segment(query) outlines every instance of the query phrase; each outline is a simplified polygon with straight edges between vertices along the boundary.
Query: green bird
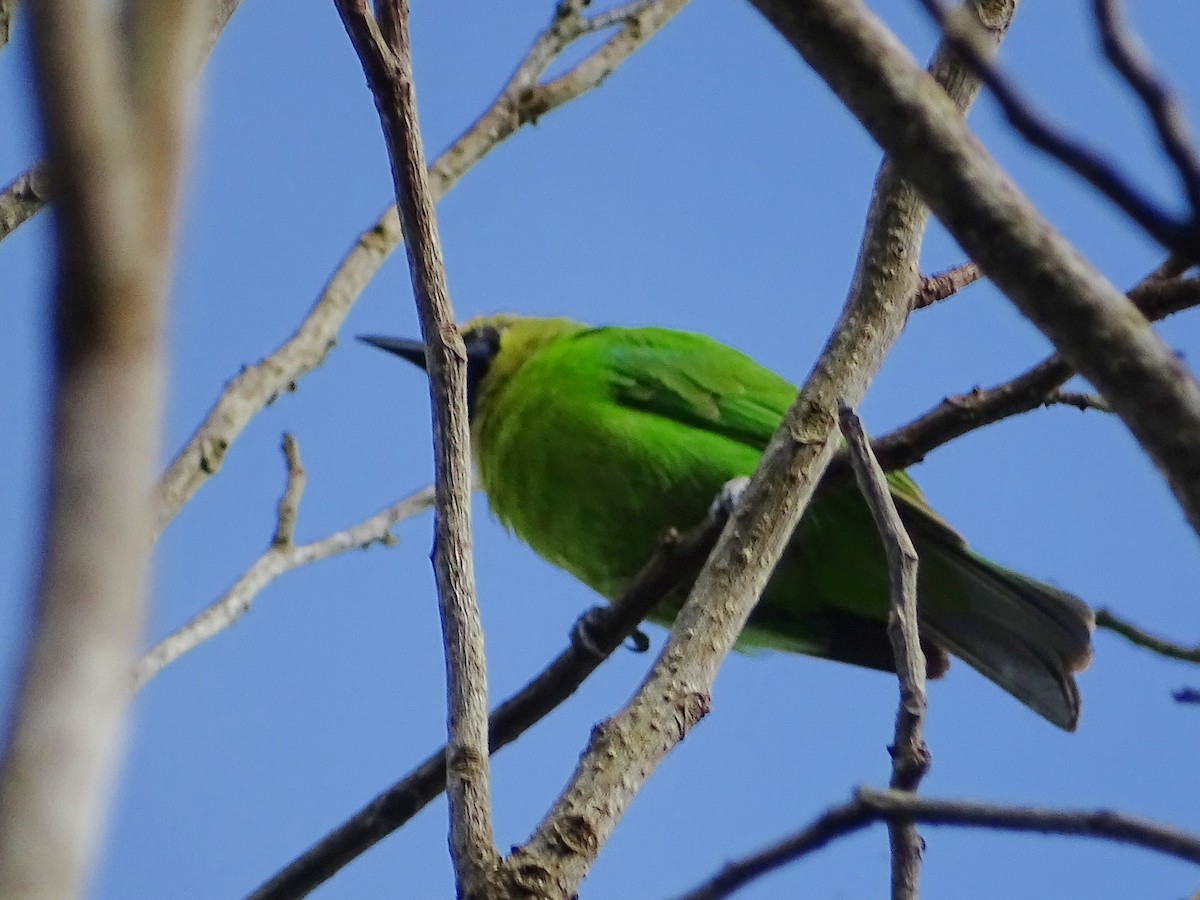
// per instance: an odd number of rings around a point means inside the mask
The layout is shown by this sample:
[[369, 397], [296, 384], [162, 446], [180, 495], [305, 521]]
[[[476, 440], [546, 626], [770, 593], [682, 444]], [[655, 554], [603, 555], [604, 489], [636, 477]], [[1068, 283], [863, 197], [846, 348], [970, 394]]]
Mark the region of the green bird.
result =
[[[493, 515], [545, 559], [570, 573], [608, 599], [616, 598], [650, 557], [667, 527], [685, 529], [701, 521], [727, 482], [753, 473], [765, 447], [796, 395], [796, 387], [741, 353], [703, 335], [652, 327], [593, 327], [568, 319], [498, 315], [474, 319], [464, 327], [472, 451]], [[1001, 567], [970, 551], [964, 540], [929, 507], [915, 483], [904, 472], [892, 472], [887, 481], [919, 554], [919, 615], [929, 674], [938, 678], [954, 654], [1055, 725], [1071, 731], [1077, 726], [1081, 699], [1072, 674], [1089, 664], [1094, 616], [1076, 596]], [[884, 550], [865, 502], [853, 482], [823, 486], [806, 512], [739, 640], [739, 648], [772, 648], [893, 672], [896, 664], [885, 626], [890, 602]], [[424, 368], [422, 342], [381, 337], [361, 338]], [[669, 626], [684, 597], [667, 598], [650, 618]]]

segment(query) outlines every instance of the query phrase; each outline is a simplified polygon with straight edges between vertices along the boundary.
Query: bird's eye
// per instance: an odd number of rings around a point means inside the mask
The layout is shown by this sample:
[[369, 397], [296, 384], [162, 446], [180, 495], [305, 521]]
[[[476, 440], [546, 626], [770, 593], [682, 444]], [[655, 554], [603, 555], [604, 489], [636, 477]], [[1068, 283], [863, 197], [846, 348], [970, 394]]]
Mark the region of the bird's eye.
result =
[[500, 348], [500, 333], [495, 327], [485, 326], [464, 334], [467, 356], [467, 376], [468, 414], [471, 415], [474, 411], [475, 400], [481, 383]]

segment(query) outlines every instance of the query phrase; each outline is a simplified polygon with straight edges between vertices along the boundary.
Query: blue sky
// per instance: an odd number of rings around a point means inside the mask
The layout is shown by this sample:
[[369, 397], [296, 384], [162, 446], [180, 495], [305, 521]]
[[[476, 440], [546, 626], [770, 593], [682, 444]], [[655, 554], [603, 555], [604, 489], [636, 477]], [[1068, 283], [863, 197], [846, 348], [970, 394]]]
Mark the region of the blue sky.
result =
[[[844, 300], [879, 154], [851, 117], [747, 4], [697, 0], [599, 90], [517, 135], [471, 171], [438, 208], [452, 297], [461, 317], [501, 309], [621, 324], [657, 324], [711, 333], [799, 382]], [[350, 554], [285, 576], [266, 590], [242, 622], [166, 670], [139, 695], [93, 897], [240, 897], [420, 760], [443, 739], [442, 666], [426, 514], [398, 526], [399, 546]], [[374, 107], [332, 4], [246, 0], [218, 45], [203, 79], [169, 334], [171, 374], [163, 460], [184, 442], [227, 380], [290, 335], [344, 251], [390, 199], [391, 185]], [[649, 781], [582, 888], [585, 898], [671, 897], [731, 859], [797, 828], [859, 783], [885, 784], [897, 689], [892, 678], [796, 656], [731, 657], [717, 681], [712, 712]], [[942, 449], [913, 471], [933, 504], [979, 551], [1186, 643], [1197, 640], [1200, 551], [1163, 483], [1116, 419], [1053, 408], [1000, 424]], [[431, 479], [427, 390], [418, 374], [347, 338], [358, 333], [418, 333], [402, 253], [367, 287], [327, 362], [260, 415], [234, 445], [223, 468], [170, 527], [160, 542], [147, 642], [162, 636], [213, 600], [266, 548], [283, 479], [279, 434], [295, 433], [310, 477], [296, 536], [306, 541], [347, 526]], [[1194, 772], [1200, 717], [1170, 700], [1171, 689], [1200, 683], [1200, 670], [1156, 658], [1099, 633], [1077, 734], [1059, 733], [959, 663], [930, 693], [928, 740], [935, 764], [921, 790], [941, 796], [1123, 809], [1200, 831]], [[0, 330], [0, 404], [8, 466], [0, 487], [0, 696], [7, 703], [28, 624], [44, 447], [50, 218], [42, 216], [0, 245], [7, 328]], [[1076, 840], [927, 828], [924, 897], [1185, 897], [1200, 884], [1197, 869], [1143, 852]], [[1113, 155], [1161, 198], [1179, 196], [1138, 108], [1098, 58], [1084, 1], [1023, 7], [1003, 53], [1004, 64], [1050, 114]], [[1003, 380], [1044, 356], [1049, 345], [986, 284], [914, 317], [861, 410], [868, 429], [881, 434], [952, 394]], [[488, 104], [550, 14], [550, 4], [418, 4], [412, 26], [421, 121], [431, 157]], [[558, 652], [575, 617], [597, 598], [504, 533], [476, 502], [476, 560], [493, 697], [509, 695]], [[497, 837], [501, 849], [524, 840], [566, 780], [593, 724], [619, 707], [636, 686], [650, 658], [620, 651], [570, 701], [493, 760]], [[979, 134], [1051, 220], [1123, 288], [1160, 262], [1161, 253], [1071, 177], [1012, 137], [985, 97], [971, 119]], [[446, 897], [453, 893], [441, 800], [319, 890], [318, 898]], [[746, 896], [881, 897], [887, 886], [887, 837], [880, 828], [847, 840], [744, 891]], [[1197, 11], [1185, 0], [1166, 0], [1135, 23], [1198, 121]], [[0, 57], [0, 180], [36, 158], [23, 20]], [[881, 0], [875, 6], [924, 60], [934, 36], [913, 0]], [[1200, 356], [1196, 316], [1183, 315], [1160, 330], [1186, 359]], [[960, 262], [962, 252], [935, 226], [923, 257], [928, 272]]]

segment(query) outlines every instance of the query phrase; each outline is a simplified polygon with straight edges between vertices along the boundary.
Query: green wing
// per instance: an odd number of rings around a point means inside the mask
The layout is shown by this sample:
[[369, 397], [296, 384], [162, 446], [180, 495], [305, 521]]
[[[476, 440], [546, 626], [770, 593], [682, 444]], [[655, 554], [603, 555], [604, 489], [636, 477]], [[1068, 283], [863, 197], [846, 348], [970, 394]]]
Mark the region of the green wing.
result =
[[796, 387], [741, 353], [702, 335], [652, 328], [630, 329], [600, 328], [589, 333], [603, 348], [606, 366], [611, 373], [614, 399], [622, 405], [717, 434], [757, 450], [764, 448], [796, 394]]

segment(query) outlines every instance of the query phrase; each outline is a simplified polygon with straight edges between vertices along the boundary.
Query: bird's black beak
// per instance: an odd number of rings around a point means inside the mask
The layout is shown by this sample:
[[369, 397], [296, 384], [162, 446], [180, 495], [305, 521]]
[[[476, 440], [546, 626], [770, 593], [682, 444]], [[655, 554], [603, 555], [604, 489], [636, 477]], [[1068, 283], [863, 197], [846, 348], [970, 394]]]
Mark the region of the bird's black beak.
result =
[[372, 335], [361, 335], [357, 338], [365, 343], [401, 357], [424, 371], [426, 368], [425, 346], [423, 341]]

